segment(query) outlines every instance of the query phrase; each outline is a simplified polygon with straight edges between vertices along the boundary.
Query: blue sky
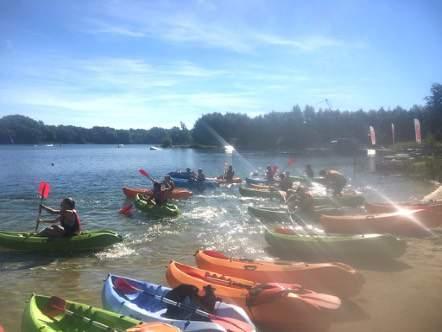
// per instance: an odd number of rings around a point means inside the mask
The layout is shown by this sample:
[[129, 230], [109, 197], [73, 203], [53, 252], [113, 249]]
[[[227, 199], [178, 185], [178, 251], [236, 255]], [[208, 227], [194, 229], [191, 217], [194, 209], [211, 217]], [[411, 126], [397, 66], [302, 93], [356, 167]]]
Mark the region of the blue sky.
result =
[[273, 110], [288, 111], [296, 104], [326, 107], [323, 99], [328, 99], [333, 108], [353, 110], [423, 104], [432, 83], [442, 81], [441, 55], [442, 51], [442, 1], [370, 1], [348, 0], [336, 1], [256, 0], [134, 1], [128, 0], [48, 1], [0, 0], [0, 116], [8, 114], [24, 114], [51, 124], [70, 124], [83, 126], [104, 125], [119, 128], [149, 128], [153, 126], [171, 127], [183, 121], [190, 126], [202, 114], [210, 112], [239, 112], [257, 115]]

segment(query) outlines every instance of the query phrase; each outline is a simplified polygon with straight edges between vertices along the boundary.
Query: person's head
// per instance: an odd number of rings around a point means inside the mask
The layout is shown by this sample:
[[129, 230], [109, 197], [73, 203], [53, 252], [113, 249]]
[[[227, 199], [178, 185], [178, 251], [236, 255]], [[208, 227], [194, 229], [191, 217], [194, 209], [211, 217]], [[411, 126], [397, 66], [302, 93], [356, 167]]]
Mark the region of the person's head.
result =
[[324, 169], [320, 171], [319, 174], [321, 176], [325, 176], [327, 172], [326, 171], [325, 169]]
[[171, 176], [170, 175], [166, 175], [164, 178], [164, 180], [168, 182], [171, 181]]
[[280, 175], [280, 179], [282, 180], [285, 179], [286, 176], [285, 173], [281, 173]]
[[233, 168], [233, 166], [231, 165], [230, 166], [229, 164], [228, 169], [230, 172]]
[[268, 171], [272, 171], [272, 167], [271, 166], [267, 166], [266, 170]]
[[309, 164], [307, 164], [306, 167], [306, 169], [310, 169], [313, 167]]
[[198, 169], [198, 174], [202, 174], [203, 172], [203, 170], [202, 169]]
[[191, 169], [190, 168], [186, 168], [186, 172], [190, 173], [191, 171]]
[[290, 172], [288, 171], [286, 171], [285, 174], [286, 177], [289, 177], [290, 176]]
[[70, 197], [68, 197], [63, 199], [60, 205], [62, 211], [63, 210], [71, 210], [75, 209], [75, 201]]

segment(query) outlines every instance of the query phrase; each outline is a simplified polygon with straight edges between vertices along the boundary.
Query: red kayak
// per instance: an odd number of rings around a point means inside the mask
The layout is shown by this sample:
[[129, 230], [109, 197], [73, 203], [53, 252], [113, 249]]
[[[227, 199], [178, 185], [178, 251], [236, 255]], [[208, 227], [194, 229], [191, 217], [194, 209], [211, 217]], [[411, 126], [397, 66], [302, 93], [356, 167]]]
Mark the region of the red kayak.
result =
[[[133, 188], [123, 187], [122, 189], [127, 198], [131, 199], [135, 198], [137, 194], [146, 194], [151, 195], [153, 190], [149, 189], [137, 188]], [[186, 199], [191, 197], [192, 196], [192, 192], [186, 189], [180, 188], [175, 188], [169, 195], [168, 199]]]
[[404, 210], [400, 212], [385, 213], [370, 215], [345, 215], [339, 216], [321, 215], [320, 221], [325, 231], [329, 233], [352, 234], [387, 233], [404, 236], [419, 237], [431, 235], [431, 233], [424, 221], [429, 219], [427, 210]]
[[409, 202], [402, 202], [397, 204], [391, 203], [366, 203], [365, 207], [368, 212], [372, 214], [385, 213], [390, 213], [399, 211], [404, 210], [422, 210], [426, 211], [425, 216], [421, 215], [420, 221], [428, 227], [431, 228], [442, 226], [442, 203], [431, 203]]

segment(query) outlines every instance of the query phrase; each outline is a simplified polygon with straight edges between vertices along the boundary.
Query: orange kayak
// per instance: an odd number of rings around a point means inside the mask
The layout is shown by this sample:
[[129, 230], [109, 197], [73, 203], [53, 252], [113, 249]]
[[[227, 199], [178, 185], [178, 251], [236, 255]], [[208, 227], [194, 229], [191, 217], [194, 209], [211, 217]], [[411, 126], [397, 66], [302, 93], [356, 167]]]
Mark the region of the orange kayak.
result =
[[394, 212], [402, 210], [426, 210], [425, 218], [421, 218], [423, 223], [429, 228], [442, 226], [442, 203], [432, 203], [406, 202], [402, 202], [397, 204], [389, 203], [366, 203], [365, 207], [368, 212], [372, 214], [381, 213], [387, 213]]
[[[135, 199], [136, 195], [139, 194], [144, 194], [151, 195], [152, 193], [152, 189], [134, 188], [123, 187], [122, 189], [127, 198], [131, 199]], [[170, 193], [168, 198], [171, 199], [186, 199], [191, 197], [192, 196], [192, 192], [186, 189], [180, 188], [176, 188]]]
[[214, 287], [215, 295], [226, 302], [239, 305], [249, 314], [253, 321], [261, 327], [270, 331], [323, 331], [329, 327], [332, 315], [341, 305], [340, 299], [332, 295], [317, 293], [296, 284], [278, 284], [274, 283], [264, 284], [259, 284], [243, 279], [225, 276], [172, 261], [168, 266], [166, 273], [166, 278], [169, 284], [174, 287], [184, 284], [190, 284], [202, 290], [207, 286]]
[[341, 216], [321, 215], [320, 221], [325, 231], [330, 233], [353, 234], [382, 233], [387, 233], [404, 236], [419, 237], [430, 235], [430, 231], [426, 225], [420, 220], [424, 220], [428, 217], [428, 212], [424, 210], [404, 210], [395, 212], [370, 215], [347, 215]]
[[330, 293], [345, 298], [355, 295], [359, 293], [364, 283], [364, 279], [362, 275], [351, 267], [345, 264], [339, 263], [323, 263], [309, 264], [302, 262], [270, 261], [242, 259], [228, 257], [221, 253], [216, 251], [206, 250], [198, 250], [195, 255], [196, 263], [199, 268], [211, 271], [218, 273], [249, 280], [259, 283], [269, 283], [273, 282], [282, 283], [295, 283], [322, 293]]

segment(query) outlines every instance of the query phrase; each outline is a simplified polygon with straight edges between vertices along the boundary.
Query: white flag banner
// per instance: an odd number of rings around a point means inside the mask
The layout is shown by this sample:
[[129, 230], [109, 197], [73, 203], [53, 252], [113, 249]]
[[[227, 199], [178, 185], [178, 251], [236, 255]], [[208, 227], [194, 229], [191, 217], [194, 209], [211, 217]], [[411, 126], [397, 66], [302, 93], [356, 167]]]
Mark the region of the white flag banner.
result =
[[372, 145], [376, 145], [376, 138], [375, 131], [372, 125], [371, 127], [370, 125], [369, 130], [369, 134], [371, 142]]

